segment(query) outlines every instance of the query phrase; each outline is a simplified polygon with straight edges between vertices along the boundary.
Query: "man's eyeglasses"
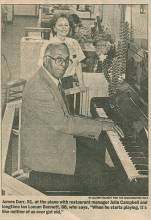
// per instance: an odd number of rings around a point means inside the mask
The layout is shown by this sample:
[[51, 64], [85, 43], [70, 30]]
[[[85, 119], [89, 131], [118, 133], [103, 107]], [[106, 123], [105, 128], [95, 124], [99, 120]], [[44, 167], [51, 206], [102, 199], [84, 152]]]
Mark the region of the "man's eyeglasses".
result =
[[65, 60], [63, 57], [56, 57], [56, 58], [49, 56], [51, 55], [45, 55], [48, 57], [54, 60], [56, 65], [68, 64], [74, 62], [70, 59], [69, 58], [68, 56]]

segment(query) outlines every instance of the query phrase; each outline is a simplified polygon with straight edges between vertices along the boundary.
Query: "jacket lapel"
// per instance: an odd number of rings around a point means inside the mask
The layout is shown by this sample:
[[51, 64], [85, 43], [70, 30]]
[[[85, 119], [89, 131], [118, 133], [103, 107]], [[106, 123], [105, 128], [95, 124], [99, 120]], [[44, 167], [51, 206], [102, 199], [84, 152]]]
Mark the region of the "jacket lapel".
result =
[[65, 104], [62, 96], [61, 95], [57, 86], [53, 81], [48, 75], [45, 70], [41, 67], [39, 70], [39, 74], [40, 76], [45, 82], [48, 86], [51, 92], [58, 100], [58, 101], [66, 116], [69, 115], [67, 108]]

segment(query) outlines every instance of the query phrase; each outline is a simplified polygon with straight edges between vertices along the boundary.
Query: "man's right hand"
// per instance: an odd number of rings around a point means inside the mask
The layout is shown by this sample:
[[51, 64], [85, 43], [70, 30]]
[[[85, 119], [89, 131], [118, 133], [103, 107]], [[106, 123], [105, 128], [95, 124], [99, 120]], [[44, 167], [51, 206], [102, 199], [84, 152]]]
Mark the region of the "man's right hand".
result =
[[95, 138], [98, 142], [101, 132], [102, 131], [106, 131], [113, 130], [115, 125], [113, 121], [109, 119], [103, 118], [99, 118], [100, 124], [100, 132], [98, 132], [95, 136]]
[[99, 122], [100, 120], [102, 125], [102, 130], [104, 131], [113, 130], [114, 126], [114, 122], [110, 119], [106, 118], [99, 118]]
[[104, 122], [103, 120], [103, 124], [102, 129], [104, 131], [113, 130], [114, 126], [114, 122], [112, 120], [108, 119], [106, 121], [106, 118]]

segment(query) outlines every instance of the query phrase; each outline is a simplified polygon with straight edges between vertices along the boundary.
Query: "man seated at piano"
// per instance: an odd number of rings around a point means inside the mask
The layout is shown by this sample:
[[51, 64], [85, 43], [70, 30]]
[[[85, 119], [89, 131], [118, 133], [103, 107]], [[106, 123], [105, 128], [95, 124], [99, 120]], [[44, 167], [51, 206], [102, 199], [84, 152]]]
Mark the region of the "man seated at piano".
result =
[[42, 191], [65, 191], [80, 190], [88, 192], [102, 189], [107, 187], [108, 184], [111, 184], [111, 180], [108, 180], [102, 188], [102, 173], [107, 172], [109, 178], [113, 178], [108, 172], [109, 170], [106, 164], [100, 162], [101, 154], [102, 149], [90, 149], [85, 146], [84, 142], [80, 144], [79, 137], [91, 138], [92, 143], [98, 141], [101, 131], [112, 130], [114, 126], [113, 120], [102, 118], [97, 119], [85, 118], [70, 115], [67, 100], [62, 89], [61, 80], [70, 62], [69, 50], [65, 43], [57, 43], [49, 41], [49, 44], [44, 45], [41, 56], [43, 58], [41, 67], [38, 71], [27, 83], [23, 92], [22, 109], [21, 139], [22, 165], [24, 172], [29, 172], [29, 184], [35, 188]]

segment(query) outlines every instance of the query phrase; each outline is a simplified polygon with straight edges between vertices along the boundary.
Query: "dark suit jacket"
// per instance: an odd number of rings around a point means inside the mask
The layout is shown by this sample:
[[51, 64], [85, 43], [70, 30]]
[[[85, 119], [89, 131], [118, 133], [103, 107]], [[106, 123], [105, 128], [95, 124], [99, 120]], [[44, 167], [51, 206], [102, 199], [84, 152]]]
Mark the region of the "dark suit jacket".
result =
[[82, 118], [69, 115], [66, 107], [62, 97], [56, 85], [47, 74], [42, 67], [34, 76], [33, 78], [28, 81], [23, 92], [22, 113], [21, 136], [21, 159], [23, 168], [28, 168], [32, 170], [44, 172], [48, 172], [62, 174], [74, 174], [76, 163], [76, 142], [75, 137], [78, 136], [93, 137], [98, 136], [101, 131], [102, 127], [102, 123], [98, 121], [91, 119]]

